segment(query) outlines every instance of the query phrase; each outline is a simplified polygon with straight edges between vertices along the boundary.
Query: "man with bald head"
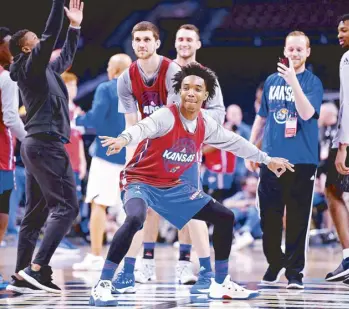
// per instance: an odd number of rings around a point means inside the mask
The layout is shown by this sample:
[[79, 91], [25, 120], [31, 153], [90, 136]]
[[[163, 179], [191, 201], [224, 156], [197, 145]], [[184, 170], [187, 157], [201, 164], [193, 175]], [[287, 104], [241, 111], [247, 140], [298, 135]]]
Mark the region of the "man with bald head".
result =
[[[117, 212], [122, 211], [122, 202], [120, 198], [119, 185], [119, 175], [125, 163], [125, 151], [121, 151], [117, 156], [107, 156], [100, 143], [97, 143], [95, 155], [92, 159], [87, 187], [86, 198], [86, 202], [92, 204], [90, 223], [91, 255], [89, 252], [82, 262], [73, 264], [73, 270], [102, 270], [104, 263], [104, 259], [102, 255], [103, 236], [105, 231], [106, 211], [106, 207], [118, 207]], [[132, 62], [131, 58], [125, 54], [116, 54], [110, 58], [107, 70], [109, 81], [103, 83], [98, 86], [95, 93], [93, 102], [92, 109], [85, 114], [76, 118], [76, 125], [95, 128], [97, 136], [117, 136], [125, 129], [125, 121], [124, 114], [118, 112], [118, 103], [117, 88], [118, 78], [122, 72], [130, 66]]]

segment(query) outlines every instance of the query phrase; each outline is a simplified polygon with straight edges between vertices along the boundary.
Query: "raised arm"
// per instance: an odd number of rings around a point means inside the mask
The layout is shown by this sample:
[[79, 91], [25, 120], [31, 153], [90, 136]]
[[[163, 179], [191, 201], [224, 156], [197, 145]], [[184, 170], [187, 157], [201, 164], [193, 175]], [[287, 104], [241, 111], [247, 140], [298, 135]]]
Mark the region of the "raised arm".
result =
[[66, 39], [61, 52], [57, 59], [56, 59], [50, 63], [50, 67], [59, 74], [61, 74], [69, 68], [73, 62], [74, 57], [77, 49], [80, 35], [80, 26], [82, 21], [83, 15], [83, 11], [84, 3], [79, 0], [71, 0], [69, 8], [64, 8], [67, 16], [70, 21], [70, 25], [67, 34]]
[[44, 74], [50, 59], [52, 51], [55, 45], [62, 27], [64, 14], [64, 4], [65, 0], [52, 0], [52, 6], [51, 11], [47, 21], [45, 29], [42, 35], [39, 43], [35, 46], [31, 52], [26, 64], [26, 75], [39, 75]]
[[315, 83], [313, 88], [307, 93], [302, 89], [300, 84], [298, 80], [294, 69], [292, 60], [289, 58], [289, 67], [286, 67], [283, 63], [278, 63], [279, 76], [283, 77], [286, 82], [291, 86], [294, 96], [295, 102], [295, 106], [298, 114], [302, 120], [306, 121], [310, 119], [315, 115], [317, 119], [319, 116], [320, 107], [322, 100], [323, 88], [321, 83], [319, 80]]

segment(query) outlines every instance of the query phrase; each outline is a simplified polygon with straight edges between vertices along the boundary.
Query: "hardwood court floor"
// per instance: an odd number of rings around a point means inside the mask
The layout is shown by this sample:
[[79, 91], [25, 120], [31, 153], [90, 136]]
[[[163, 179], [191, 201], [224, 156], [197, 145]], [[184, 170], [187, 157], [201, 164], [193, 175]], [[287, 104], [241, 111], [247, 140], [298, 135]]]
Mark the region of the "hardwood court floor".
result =
[[[349, 308], [349, 288], [340, 283], [327, 283], [323, 279], [327, 272], [336, 269], [341, 259], [341, 252], [339, 247], [331, 248], [310, 248], [308, 254], [307, 275], [305, 279], [305, 291], [290, 291], [285, 289], [286, 279], [283, 277], [280, 283], [272, 287], [262, 286], [259, 282], [266, 268], [266, 263], [260, 244], [231, 255], [230, 272], [233, 280], [251, 289], [257, 289], [261, 292], [257, 298], [247, 301], [217, 301], [209, 300], [206, 295], [189, 295], [189, 286], [173, 284], [177, 253], [177, 249], [168, 246], [156, 248], [157, 270], [158, 281], [153, 283], [138, 285], [138, 293], [118, 296], [119, 307], [164, 309], [171, 308], [295, 308]], [[58, 296], [51, 294], [15, 295], [4, 290], [0, 291], [0, 308], [18, 309], [16, 308], [45, 309], [55, 308], [64, 309], [73, 309], [93, 308], [88, 306], [91, 286], [99, 279], [99, 272], [76, 272], [71, 270], [71, 265], [80, 260], [88, 248], [82, 246], [80, 255], [55, 254], [51, 264], [54, 269], [54, 281], [62, 287], [64, 295]], [[1, 248], [0, 253], [0, 272], [7, 280], [10, 276], [14, 268], [16, 249], [12, 248]], [[192, 258], [195, 270], [197, 270], [197, 257], [193, 251]]]

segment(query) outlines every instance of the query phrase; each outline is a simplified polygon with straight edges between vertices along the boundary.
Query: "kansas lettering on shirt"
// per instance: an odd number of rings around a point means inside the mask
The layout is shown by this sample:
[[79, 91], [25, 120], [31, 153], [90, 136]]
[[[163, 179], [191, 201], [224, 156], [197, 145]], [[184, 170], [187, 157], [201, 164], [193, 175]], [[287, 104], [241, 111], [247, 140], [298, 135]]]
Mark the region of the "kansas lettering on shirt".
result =
[[[266, 81], [264, 87], [261, 107], [258, 115], [266, 118], [266, 124], [263, 139], [263, 144], [262, 149], [273, 157], [284, 157], [294, 164], [318, 164], [318, 127], [317, 122], [323, 95], [323, 87], [321, 81], [313, 74], [306, 69], [303, 73], [297, 74], [297, 78], [304, 93], [315, 109], [315, 113], [313, 117], [305, 122], [297, 113], [294, 94], [292, 89], [285, 81], [285, 80], [276, 73], [269, 76]], [[297, 117], [297, 132], [295, 137], [285, 138], [285, 128], [287, 117]]]

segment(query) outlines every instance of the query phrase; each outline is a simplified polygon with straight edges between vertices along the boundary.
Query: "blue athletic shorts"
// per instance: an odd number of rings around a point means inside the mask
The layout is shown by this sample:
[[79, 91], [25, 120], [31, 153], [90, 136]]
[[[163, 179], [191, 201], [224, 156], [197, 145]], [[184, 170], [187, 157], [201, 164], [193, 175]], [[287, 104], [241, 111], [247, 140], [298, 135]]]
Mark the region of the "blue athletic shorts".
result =
[[193, 186], [202, 190], [202, 184], [200, 176], [200, 172], [199, 169], [200, 167], [198, 163], [194, 163], [191, 167], [184, 172], [180, 178], [182, 182], [186, 182], [191, 184]]
[[3, 192], [8, 190], [12, 190], [14, 186], [14, 172], [12, 171], [8, 171], [0, 170], [0, 194], [3, 194]]
[[196, 213], [198, 213], [212, 198], [201, 190], [187, 182], [183, 183], [168, 189], [163, 189], [140, 183], [133, 183], [128, 185], [122, 193], [122, 197], [124, 205], [132, 198], [140, 198], [144, 200], [148, 207], [150, 207], [160, 215], [180, 230]]

